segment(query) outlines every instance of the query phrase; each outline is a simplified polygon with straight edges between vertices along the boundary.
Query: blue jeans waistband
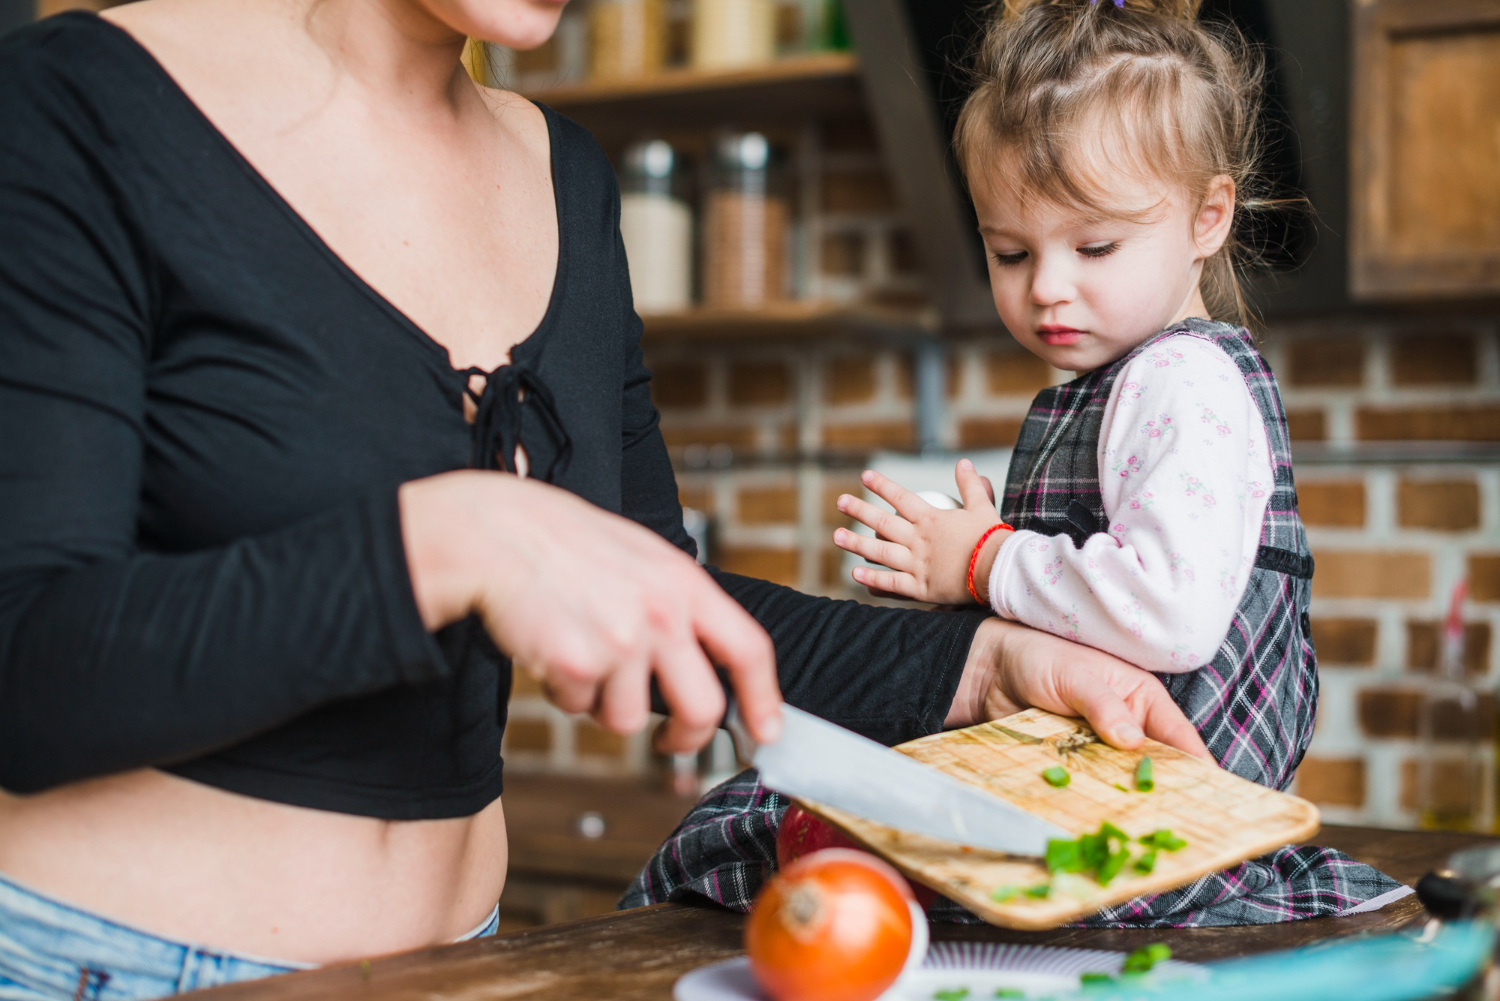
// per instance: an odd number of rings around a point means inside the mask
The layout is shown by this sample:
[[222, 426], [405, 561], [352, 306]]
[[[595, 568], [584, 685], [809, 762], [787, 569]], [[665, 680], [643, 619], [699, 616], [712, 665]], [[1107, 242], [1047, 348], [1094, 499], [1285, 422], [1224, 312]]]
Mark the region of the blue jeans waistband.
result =
[[[92, 913], [40, 894], [0, 874], [0, 1001], [146, 1001], [192, 990], [267, 977], [313, 966], [308, 964], [251, 956], [169, 939]], [[498, 909], [461, 940], [493, 934], [498, 926]]]

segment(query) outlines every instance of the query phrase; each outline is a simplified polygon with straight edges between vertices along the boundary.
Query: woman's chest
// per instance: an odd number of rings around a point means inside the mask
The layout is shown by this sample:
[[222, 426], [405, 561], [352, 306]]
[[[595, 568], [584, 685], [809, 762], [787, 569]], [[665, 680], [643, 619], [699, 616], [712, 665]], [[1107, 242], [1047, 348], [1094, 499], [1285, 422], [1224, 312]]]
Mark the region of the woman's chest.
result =
[[[166, 301], [147, 374], [140, 537], [147, 548], [175, 551], [196, 549], [277, 528], [407, 481], [471, 466], [483, 430], [465, 419], [465, 375], [451, 367], [443, 350], [372, 291], [313, 256], [290, 252], [184, 274]], [[532, 455], [557, 454], [566, 441], [568, 460], [550, 477], [554, 483], [606, 508], [618, 510], [623, 370], [619, 323], [598, 316], [592, 324], [569, 302], [561, 302], [534, 337], [518, 350], [516, 364], [548, 389], [550, 413], [542, 415], [531, 397], [520, 407], [519, 440]]]

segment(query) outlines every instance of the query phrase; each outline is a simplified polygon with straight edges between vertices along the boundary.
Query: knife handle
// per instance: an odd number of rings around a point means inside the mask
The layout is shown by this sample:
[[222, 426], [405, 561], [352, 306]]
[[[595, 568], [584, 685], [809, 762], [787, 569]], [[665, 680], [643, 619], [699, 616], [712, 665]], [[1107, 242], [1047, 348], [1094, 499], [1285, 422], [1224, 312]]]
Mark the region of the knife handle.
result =
[[751, 736], [740, 714], [738, 704], [732, 692], [726, 692], [727, 708], [726, 715], [720, 726], [728, 731], [731, 737], [738, 760], [747, 765], [753, 762], [758, 746]]
[[1429, 913], [1434, 917], [1444, 921], [1466, 920], [1475, 917], [1481, 906], [1471, 884], [1456, 877], [1452, 872], [1428, 872], [1417, 883], [1415, 888], [1418, 898]]

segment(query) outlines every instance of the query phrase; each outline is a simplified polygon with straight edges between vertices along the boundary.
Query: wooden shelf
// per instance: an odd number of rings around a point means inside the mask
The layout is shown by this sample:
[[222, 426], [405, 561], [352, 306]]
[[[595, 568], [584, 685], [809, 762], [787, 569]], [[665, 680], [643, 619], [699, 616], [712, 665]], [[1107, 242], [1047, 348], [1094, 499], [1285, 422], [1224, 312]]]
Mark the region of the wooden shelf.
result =
[[857, 59], [847, 52], [788, 57], [762, 66], [718, 71], [676, 69], [633, 80], [568, 84], [526, 94], [576, 120], [595, 133], [610, 136], [664, 128], [695, 128], [733, 124], [742, 128], [807, 120], [862, 109]]
[[671, 342], [719, 342], [723, 341], [847, 337], [911, 341], [931, 335], [932, 319], [921, 312], [846, 305], [824, 302], [782, 302], [751, 310], [700, 309], [677, 313], [643, 313], [644, 341], [648, 344]]

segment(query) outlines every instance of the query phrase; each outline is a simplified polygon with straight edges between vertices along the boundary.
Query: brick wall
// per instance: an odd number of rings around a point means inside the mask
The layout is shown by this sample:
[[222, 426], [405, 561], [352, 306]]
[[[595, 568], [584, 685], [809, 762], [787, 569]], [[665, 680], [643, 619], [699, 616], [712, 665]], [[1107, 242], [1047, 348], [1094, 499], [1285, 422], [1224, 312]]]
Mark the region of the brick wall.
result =
[[[1466, 443], [1500, 442], [1500, 346], [1492, 317], [1461, 320], [1444, 317], [1386, 323], [1291, 325], [1274, 332], [1266, 351], [1281, 380], [1287, 408], [1303, 440], [1329, 443], [1297, 470], [1300, 505], [1318, 563], [1314, 584], [1314, 630], [1323, 692], [1317, 736], [1297, 779], [1299, 791], [1322, 804], [1330, 818], [1401, 824], [1414, 822], [1418, 718], [1438, 658], [1439, 627], [1452, 586], [1467, 576], [1471, 598], [1465, 612], [1465, 664], [1477, 687], [1492, 689], [1499, 662], [1493, 637], [1500, 624], [1500, 464], [1461, 461]], [[1385, 450], [1404, 461], [1339, 462], [1338, 445], [1392, 442]], [[1433, 778], [1436, 795], [1458, 795], [1440, 767]], [[1484, 729], [1493, 711], [1484, 703]]]
[[[1466, 663], [1484, 685], [1497, 675], [1496, 631], [1500, 629], [1500, 464], [1466, 458], [1464, 449], [1500, 441], [1500, 332], [1495, 315], [1456, 320], [1342, 321], [1276, 325], [1263, 339], [1292, 418], [1301, 506], [1318, 563], [1312, 610], [1324, 692], [1318, 734], [1299, 780], [1299, 791], [1322, 804], [1332, 819], [1410, 823], [1417, 708], [1437, 658], [1438, 628], [1453, 583], [1470, 578]], [[911, 355], [899, 347], [828, 342], [730, 345], [655, 344], [649, 351], [666, 440], [677, 464], [681, 499], [712, 518], [712, 558], [725, 568], [833, 596], [858, 597], [830, 540], [838, 492], [857, 490], [862, 458], [872, 449], [909, 447], [913, 440]], [[949, 363], [946, 444], [955, 449], [1010, 445], [1033, 394], [1059, 375], [1007, 342], [970, 341], [954, 344]], [[520, 767], [640, 771], [652, 765], [640, 741], [618, 742], [566, 720], [534, 695], [518, 693], [510, 750]], [[1340, 453], [1350, 446], [1365, 450], [1356, 457]]]

